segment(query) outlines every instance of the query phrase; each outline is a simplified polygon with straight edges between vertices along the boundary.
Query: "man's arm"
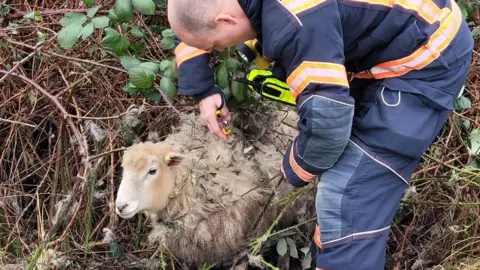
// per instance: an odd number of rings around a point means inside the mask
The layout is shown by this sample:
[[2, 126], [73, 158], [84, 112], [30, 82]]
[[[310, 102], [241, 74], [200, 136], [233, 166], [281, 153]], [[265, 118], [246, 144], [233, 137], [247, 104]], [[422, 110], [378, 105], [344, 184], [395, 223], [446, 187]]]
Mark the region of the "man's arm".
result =
[[191, 96], [198, 102], [207, 97], [218, 93], [223, 96], [223, 92], [219, 88], [215, 86], [214, 72], [208, 64], [210, 55], [209, 51], [204, 51], [187, 45], [181, 41], [178, 37], [174, 36], [174, 42], [175, 46], [174, 50], [176, 58], [176, 62], [178, 70], [178, 76], [179, 94], [184, 95]]
[[200, 113], [203, 120], [211, 132], [215, 134], [226, 141], [227, 137], [222, 131], [216, 117], [216, 112], [223, 102], [224, 106], [220, 110], [223, 117], [228, 120], [232, 120], [229, 110], [224, 102], [225, 98], [224, 94], [221, 89], [215, 86], [215, 81], [214, 72], [209, 65], [209, 59], [210, 53], [187, 45], [175, 36], [174, 39], [176, 60], [178, 71], [178, 76], [179, 94], [182, 95], [192, 96], [200, 106]]
[[297, 99], [297, 106], [299, 135], [295, 138], [291, 148], [287, 151], [282, 162], [282, 169], [290, 184], [299, 187], [306, 185], [334, 165], [346, 147], [350, 136], [354, 110], [354, 100], [349, 94], [349, 85], [344, 64], [344, 52], [340, 18], [335, 1], [327, 1], [310, 8], [302, 7], [292, 8], [284, 7], [284, 11], [288, 9], [295, 21], [291, 24], [288, 32], [280, 37], [276, 44], [273, 57], [286, 69], [287, 82], [293, 94]]

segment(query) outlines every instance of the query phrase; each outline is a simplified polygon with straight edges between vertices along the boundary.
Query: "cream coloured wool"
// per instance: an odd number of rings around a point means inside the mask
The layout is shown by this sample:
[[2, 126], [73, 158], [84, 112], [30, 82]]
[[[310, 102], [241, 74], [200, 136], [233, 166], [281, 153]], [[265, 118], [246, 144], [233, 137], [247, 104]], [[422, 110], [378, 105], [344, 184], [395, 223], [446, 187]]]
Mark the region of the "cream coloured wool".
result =
[[[153, 229], [149, 236], [149, 241], [165, 244], [175, 257], [187, 265], [196, 266], [206, 263], [219, 263], [244, 250], [251, 239], [261, 236], [272, 223], [283, 207], [272, 204], [263, 212], [271, 193], [275, 190], [277, 200], [295, 189], [283, 180], [277, 188], [280, 177], [280, 163], [288, 143], [297, 133], [294, 129], [280, 122], [285, 116], [279, 112], [267, 125], [270, 129], [261, 138], [253, 144], [253, 148], [247, 146], [242, 132], [236, 128], [228, 141], [218, 139], [203, 126], [200, 120], [184, 120], [179, 127], [163, 141], [158, 143], [146, 142], [134, 145], [124, 152], [122, 163], [123, 175], [116, 199], [116, 211], [119, 216], [126, 219], [143, 212], [153, 220]], [[313, 216], [306, 215], [308, 202], [313, 205], [315, 199], [304, 195], [297, 203], [284, 217], [281, 224], [291, 222], [300, 222]], [[295, 118], [290, 111], [290, 118], [286, 120], [295, 126]], [[175, 228], [167, 227], [166, 223], [176, 224]]]

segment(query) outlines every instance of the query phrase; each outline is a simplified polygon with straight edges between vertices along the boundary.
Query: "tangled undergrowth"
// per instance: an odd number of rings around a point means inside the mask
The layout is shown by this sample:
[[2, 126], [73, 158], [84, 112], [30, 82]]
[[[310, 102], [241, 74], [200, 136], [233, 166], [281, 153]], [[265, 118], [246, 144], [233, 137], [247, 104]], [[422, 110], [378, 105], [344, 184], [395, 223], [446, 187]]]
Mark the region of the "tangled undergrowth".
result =
[[[72, 269], [115, 269], [127, 267], [141, 269], [151, 260], [161, 260], [167, 269], [179, 264], [168, 254], [157, 254], [155, 249], [143, 246], [147, 231], [141, 217], [127, 221], [117, 220], [114, 210], [114, 195], [118, 186], [122, 150], [136, 141], [161, 140], [181, 118], [198, 116], [198, 111], [192, 100], [161, 89], [169, 83], [160, 83], [156, 77], [153, 84], [134, 95], [137, 88], [131, 86], [131, 73], [118, 52], [123, 52], [122, 46], [101, 41], [109, 31], [99, 27], [70, 49], [61, 48], [56, 37], [63, 27], [61, 20], [70, 12], [88, 13], [90, 1], [45, 1], [1, 1], [0, 7], [0, 265], [7, 270], [19, 265], [23, 269], [41, 269], [39, 262], [48, 262]], [[472, 68], [463, 94], [437, 142], [427, 151], [397, 214], [388, 243], [387, 254], [388, 269], [478, 269], [480, 260], [479, 204], [480, 162], [476, 153], [480, 146], [478, 77], [480, 73], [478, 38], [479, 13], [476, 3], [464, 1], [462, 10], [467, 13], [476, 41]], [[128, 25], [115, 26], [119, 33], [129, 30], [130, 49], [144, 48], [137, 54], [142, 61], [159, 63], [172, 57], [164, 11], [166, 1], [155, 1], [155, 15], [144, 15], [136, 10]], [[274, 235], [262, 248], [263, 264], [293, 269], [307, 258], [306, 248], [311, 241], [306, 232], [294, 228]], [[240, 116], [234, 123], [250, 133], [253, 140], [264, 132], [262, 124], [252, 124], [252, 119], [265, 121], [261, 111], [268, 107], [264, 102], [237, 106], [236, 111]], [[101, 5], [96, 14], [107, 17], [116, 0], [94, 2]], [[170, 78], [175, 75], [164, 63], [157, 73]], [[233, 67], [227, 63], [216, 75], [224, 79], [225, 69]], [[141, 83], [148, 82], [148, 69], [137, 69], [147, 75]], [[225, 86], [223, 90], [238, 98], [238, 94]], [[291, 258], [291, 264], [279, 252]]]

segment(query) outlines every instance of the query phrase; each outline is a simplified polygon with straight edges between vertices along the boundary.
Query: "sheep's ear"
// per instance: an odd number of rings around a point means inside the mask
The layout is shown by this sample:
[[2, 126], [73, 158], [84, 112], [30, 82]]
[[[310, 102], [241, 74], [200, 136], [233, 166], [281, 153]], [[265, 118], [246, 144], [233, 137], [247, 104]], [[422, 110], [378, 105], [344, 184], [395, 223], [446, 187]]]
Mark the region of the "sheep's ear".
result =
[[172, 152], [168, 152], [170, 153], [165, 154], [163, 158], [164, 163], [169, 166], [175, 166], [179, 165], [186, 156], [178, 153]]

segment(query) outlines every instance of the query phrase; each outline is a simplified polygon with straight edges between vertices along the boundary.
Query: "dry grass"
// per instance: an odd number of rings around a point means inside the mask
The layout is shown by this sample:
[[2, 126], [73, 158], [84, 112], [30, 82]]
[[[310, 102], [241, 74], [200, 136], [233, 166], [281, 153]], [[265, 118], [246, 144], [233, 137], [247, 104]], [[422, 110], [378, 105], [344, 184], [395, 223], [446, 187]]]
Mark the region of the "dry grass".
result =
[[[140, 98], [129, 97], [122, 89], [129, 77], [115, 56], [103, 54], [98, 38], [82, 42], [82, 47], [62, 53], [55, 41], [55, 34], [60, 28], [58, 21], [67, 10], [84, 9], [79, 1], [41, 1], [37, 4], [44, 10], [42, 23], [22, 21], [22, 15], [31, 11], [33, 6], [24, 1], [12, 1], [10, 14], [5, 18], [0, 18], [0, 170], [0, 265], [15, 264], [20, 265], [35, 264], [44, 250], [49, 249], [60, 252], [56, 257], [61, 265], [67, 262], [74, 268], [93, 266], [103, 269], [145, 265], [150, 258], [159, 259], [154, 249], [143, 246], [146, 236], [142, 218], [126, 221], [116, 219], [114, 212], [114, 195], [118, 186], [120, 157], [122, 148], [136, 140], [161, 139], [182, 116], [197, 111], [190, 98], [178, 98], [169, 102], [149, 103]], [[472, 101], [472, 109], [456, 111], [451, 117], [440, 138], [426, 155], [422, 165], [415, 174], [415, 191], [404, 201], [395, 221], [387, 252], [389, 269], [427, 269], [436, 265], [444, 265], [445, 269], [475, 269], [467, 266], [479, 265], [480, 218], [479, 197], [480, 171], [468, 166], [472, 160], [465, 145], [470, 131], [479, 127], [478, 114], [480, 104], [477, 79], [480, 73], [479, 56], [476, 52], [465, 95]], [[149, 38], [149, 47], [142, 56], [147, 59], [162, 58], [164, 54], [158, 46], [162, 36], [155, 34]], [[102, 228], [112, 228], [116, 241], [114, 245], [101, 242], [108, 233]], [[47, 34], [47, 43], [37, 48], [37, 30]], [[20, 24], [15, 33], [4, 29], [12, 22]], [[163, 253], [164, 262], [171, 266], [175, 259]], [[462, 124], [456, 125], [459, 119], [471, 121], [468, 130]], [[138, 25], [144, 26], [145, 17], [137, 16]], [[104, 12], [114, 1], [103, 1]], [[158, 22], [166, 23], [160, 12]]]

